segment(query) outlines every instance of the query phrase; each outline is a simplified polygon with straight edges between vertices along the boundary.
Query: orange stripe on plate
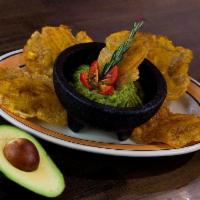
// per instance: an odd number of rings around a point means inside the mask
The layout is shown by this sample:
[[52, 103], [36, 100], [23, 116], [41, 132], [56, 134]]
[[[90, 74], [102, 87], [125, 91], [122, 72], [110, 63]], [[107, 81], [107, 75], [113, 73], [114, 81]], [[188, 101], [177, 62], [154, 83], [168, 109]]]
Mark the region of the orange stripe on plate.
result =
[[190, 94], [192, 95], [190, 96], [193, 96], [200, 104], [200, 86], [199, 86], [193, 82], [191, 80], [190, 83], [188, 86], [187, 92]]
[[22, 53], [20, 53], [15, 55], [8, 57], [10, 58], [3, 59], [5, 60], [0, 61], [0, 68], [2, 65], [2, 67], [4, 66], [12, 68], [14, 67], [18, 67], [25, 64], [24, 62], [24, 58]]

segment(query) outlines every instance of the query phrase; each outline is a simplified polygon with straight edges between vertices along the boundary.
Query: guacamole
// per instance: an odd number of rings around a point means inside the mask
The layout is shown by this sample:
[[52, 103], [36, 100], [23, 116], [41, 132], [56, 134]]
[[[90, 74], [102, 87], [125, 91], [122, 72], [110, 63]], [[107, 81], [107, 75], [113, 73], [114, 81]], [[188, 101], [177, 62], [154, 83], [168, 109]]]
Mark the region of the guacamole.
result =
[[99, 94], [97, 90], [90, 90], [84, 86], [80, 80], [80, 75], [81, 73], [89, 70], [89, 65], [81, 65], [75, 72], [73, 76], [74, 80], [73, 84], [74, 84], [75, 89], [84, 96], [90, 99], [99, 103], [115, 107], [135, 107], [140, 106], [142, 105], [141, 96], [142, 95], [138, 95], [139, 92], [137, 87], [138, 83], [136, 84], [132, 81], [128, 83], [118, 87], [113, 93], [109, 95], [105, 95]]

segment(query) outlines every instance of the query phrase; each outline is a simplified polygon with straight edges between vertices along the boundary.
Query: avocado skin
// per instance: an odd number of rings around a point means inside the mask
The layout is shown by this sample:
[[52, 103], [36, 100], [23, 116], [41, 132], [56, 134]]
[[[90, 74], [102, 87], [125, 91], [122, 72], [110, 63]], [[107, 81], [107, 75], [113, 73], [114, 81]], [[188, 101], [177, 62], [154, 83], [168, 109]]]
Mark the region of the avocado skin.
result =
[[[27, 133], [15, 127], [8, 125], [0, 125], [0, 138], [1, 142], [3, 138], [6, 142], [6, 144], [9, 140], [9, 138], [15, 139], [16, 138], [25, 138], [29, 140], [35, 144], [39, 153], [40, 157], [40, 163], [38, 169], [32, 172], [26, 172], [18, 169], [13, 166], [8, 162], [3, 154], [3, 150], [5, 143], [0, 143], [0, 175], [3, 179], [6, 177], [11, 180], [23, 187], [31, 191], [43, 196], [48, 197], [55, 197], [60, 195], [64, 191], [65, 187], [65, 183], [63, 175], [48, 155], [44, 149], [39, 143], [36, 139]], [[37, 179], [38, 176], [38, 181]]]
[[0, 173], [0, 180], [4, 180], [8, 178], [1, 172]]

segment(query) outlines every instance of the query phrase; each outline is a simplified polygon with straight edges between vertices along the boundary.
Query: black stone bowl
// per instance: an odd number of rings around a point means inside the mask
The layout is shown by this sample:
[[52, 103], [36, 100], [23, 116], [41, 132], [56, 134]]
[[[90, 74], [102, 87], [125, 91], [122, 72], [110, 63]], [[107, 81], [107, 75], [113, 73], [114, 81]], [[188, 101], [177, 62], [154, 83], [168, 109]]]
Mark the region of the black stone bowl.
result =
[[140, 75], [139, 81], [144, 91], [144, 102], [143, 106], [139, 107], [119, 108], [100, 104], [89, 99], [80, 94], [73, 86], [73, 73], [81, 64], [88, 64], [97, 59], [100, 51], [105, 45], [104, 43], [91, 42], [93, 43], [79, 44], [66, 49], [57, 57], [54, 65], [53, 78], [55, 90], [59, 99], [68, 112], [68, 125], [73, 131], [77, 132], [85, 125], [91, 126], [110, 131], [115, 131], [117, 134], [119, 139], [122, 140], [127, 139], [133, 129], [147, 121], [156, 113], [163, 102], [166, 96], [167, 91], [166, 87], [166, 83], [161, 73], [152, 63], [145, 59], [139, 67]]

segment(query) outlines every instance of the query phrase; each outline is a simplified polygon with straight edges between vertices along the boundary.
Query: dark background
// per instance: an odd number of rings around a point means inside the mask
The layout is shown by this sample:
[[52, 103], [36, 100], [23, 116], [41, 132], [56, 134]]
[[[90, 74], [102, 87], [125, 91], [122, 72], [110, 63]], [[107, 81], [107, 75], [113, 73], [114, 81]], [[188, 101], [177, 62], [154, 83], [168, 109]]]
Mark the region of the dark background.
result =
[[[71, 27], [75, 33], [80, 30], [86, 30], [97, 41], [104, 41], [105, 36], [111, 32], [130, 27], [132, 21], [138, 19], [143, 19], [145, 23], [142, 31], [147, 31], [168, 36], [177, 45], [182, 45], [193, 50], [194, 54], [194, 58], [190, 70], [190, 75], [200, 81], [200, 70], [199, 66], [200, 60], [200, 0], [194, 0], [124, 0], [37, 0], [0, 0], [0, 53], [2, 54], [9, 51], [22, 48], [26, 41], [33, 31], [39, 29], [43, 26], [65, 24]], [[122, 158], [91, 154], [68, 149], [51, 144], [40, 140], [50, 155], [57, 164], [64, 174], [67, 186], [63, 194], [56, 199], [64, 199], [75, 200], [73, 199], [90, 200], [94, 199], [103, 200], [107, 199], [130, 200], [200, 200], [199, 190], [200, 184], [200, 153], [190, 154], [191, 155], [163, 158]], [[24, 199], [46, 199], [26, 190], [18, 186], [5, 178], [0, 178], [0, 199]]]
[[200, 18], [200, 4], [199, 0], [145, 0], [84, 0], [17, 0], [0, 0], [0, 54], [15, 49], [22, 48], [26, 41], [33, 31], [39, 29], [43, 26], [65, 24], [71, 27], [74, 32], [84, 29], [97, 41], [104, 41], [105, 36], [114, 31], [126, 28], [130, 28], [130, 24], [136, 19], [144, 19], [145, 23], [143, 30], [159, 34], [164, 34], [174, 41], [175, 45], [182, 45], [193, 50], [194, 52], [194, 59], [191, 68], [191, 73], [196, 79], [200, 79], [200, 68], [199, 70], [200, 57], [199, 53], [200, 49], [200, 38], [199, 34], [200, 28], [199, 22]]

